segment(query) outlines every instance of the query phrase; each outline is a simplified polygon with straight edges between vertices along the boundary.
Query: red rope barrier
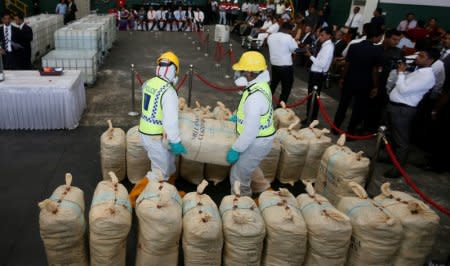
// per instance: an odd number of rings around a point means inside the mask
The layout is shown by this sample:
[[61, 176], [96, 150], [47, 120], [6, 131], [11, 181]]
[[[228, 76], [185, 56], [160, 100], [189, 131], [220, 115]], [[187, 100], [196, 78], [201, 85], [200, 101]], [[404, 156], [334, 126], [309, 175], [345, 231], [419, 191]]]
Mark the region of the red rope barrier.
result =
[[181, 89], [187, 79], [188, 75], [187, 73], [186, 73], [178, 84], [177, 83], [176, 90], [177, 92]]
[[235, 62], [235, 57], [234, 53], [232, 49], [229, 49], [228, 53], [229, 55], [230, 61], [230, 65], [232, 66], [234, 65], [236, 61]]
[[207, 80], [199, 74], [197, 73], [193, 74], [201, 81], [206, 85], [216, 90], [223, 92], [236, 92], [241, 90], [241, 88], [239, 87], [222, 87]]
[[[290, 104], [286, 104], [286, 107], [289, 108], [294, 108], [304, 104], [308, 99], [312, 97], [311, 93], [305, 96], [305, 97], [298, 100]], [[274, 102], [278, 105], [281, 103], [280, 99], [274, 95], [273, 94], [272, 98]]]
[[214, 55], [215, 61], [219, 63], [224, 57], [227, 53], [222, 45], [218, 42], [216, 42], [215, 53], [215, 57]]
[[137, 80], [138, 80], [141, 86], [143, 85], [143, 81], [139, 73], [139, 72], [136, 71], [135, 75]]
[[339, 134], [345, 134], [347, 138], [358, 140], [366, 140], [371, 139], [376, 137], [377, 135], [376, 133], [369, 135], [363, 136], [359, 136], [351, 135], [337, 127], [332, 121], [323, 104], [320, 99], [320, 97], [317, 97], [317, 102], [319, 106], [319, 109], [324, 119], [329, 125], [332, 129], [336, 130]]
[[390, 144], [385, 140], [384, 139], [385, 143], [386, 150], [390, 158], [394, 165], [397, 169], [402, 175], [406, 183], [425, 201], [434, 207], [441, 212], [448, 216], [450, 216], [450, 210], [447, 209], [443, 206], [439, 204], [432, 199], [422, 191], [421, 191], [412, 179], [403, 168], [402, 168], [395, 155]]

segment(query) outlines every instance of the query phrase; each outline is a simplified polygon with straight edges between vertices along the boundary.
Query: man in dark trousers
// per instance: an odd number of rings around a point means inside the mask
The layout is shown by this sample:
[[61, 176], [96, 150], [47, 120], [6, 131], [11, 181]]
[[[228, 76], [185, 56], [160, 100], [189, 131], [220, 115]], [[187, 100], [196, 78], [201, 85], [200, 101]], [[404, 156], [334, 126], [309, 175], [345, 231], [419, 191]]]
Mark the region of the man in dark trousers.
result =
[[31, 70], [31, 43], [33, 39], [33, 33], [32, 29], [28, 25], [24, 23], [24, 17], [22, 13], [15, 15], [15, 21], [18, 26], [18, 33], [16, 39], [17, 44], [18, 48], [15, 52], [17, 61], [17, 69], [26, 70]]
[[76, 20], [76, 12], [78, 12], [77, 6], [73, 0], [68, 0], [67, 11], [66, 17], [67, 17], [66, 21], [67, 23], [72, 21]]
[[369, 132], [376, 132], [379, 125], [382, 120], [382, 115], [385, 108], [388, 102], [388, 99], [386, 89], [387, 80], [391, 71], [397, 68], [399, 61], [403, 60], [404, 55], [402, 49], [396, 47], [400, 40], [400, 32], [394, 29], [386, 31], [383, 43], [380, 47], [383, 51], [383, 66], [382, 70], [379, 75], [379, 90], [377, 95], [369, 100], [368, 116], [366, 125]]
[[12, 69], [16, 69], [17, 65], [17, 62], [15, 50], [17, 49], [17, 45], [15, 39], [18, 34], [18, 28], [11, 25], [12, 18], [10, 14], [6, 13], [2, 17], [2, 21], [3, 25], [0, 28], [0, 53], [2, 57], [4, 69], [10, 70]]
[[[378, 29], [375, 25], [369, 24], [366, 31], [367, 39], [359, 43], [354, 44], [350, 46], [346, 59], [346, 63], [344, 67], [343, 76], [340, 82], [342, 89], [342, 93], [334, 120], [335, 125], [340, 128], [345, 118], [347, 109], [352, 101], [353, 101], [351, 118], [348, 127], [349, 134], [357, 134], [356, 129], [367, 117], [367, 113], [369, 98], [373, 98], [377, 95], [379, 82], [378, 73], [381, 68], [383, 60], [383, 53], [381, 48], [374, 45], [382, 39], [382, 31]], [[333, 133], [338, 134], [334, 130]]]

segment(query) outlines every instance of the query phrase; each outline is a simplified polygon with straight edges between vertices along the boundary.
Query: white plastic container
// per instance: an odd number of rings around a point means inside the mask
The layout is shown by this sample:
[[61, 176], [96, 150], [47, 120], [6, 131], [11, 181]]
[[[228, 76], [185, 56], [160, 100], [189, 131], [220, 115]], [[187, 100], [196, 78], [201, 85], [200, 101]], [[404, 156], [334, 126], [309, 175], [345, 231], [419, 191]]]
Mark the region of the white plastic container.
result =
[[89, 50], [54, 50], [49, 53], [42, 58], [42, 67], [61, 67], [65, 69], [74, 70], [80, 70], [83, 76], [86, 83], [90, 85], [94, 84], [96, 80], [96, 76], [98, 68], [97, 59], [97, 51]]
[[230, 38], [230, 29], [228, 25], [225, 25], [217, 24], [215, 27], [214, 41], [217, 42], [221, 43], [225, 43], [229, 42]]

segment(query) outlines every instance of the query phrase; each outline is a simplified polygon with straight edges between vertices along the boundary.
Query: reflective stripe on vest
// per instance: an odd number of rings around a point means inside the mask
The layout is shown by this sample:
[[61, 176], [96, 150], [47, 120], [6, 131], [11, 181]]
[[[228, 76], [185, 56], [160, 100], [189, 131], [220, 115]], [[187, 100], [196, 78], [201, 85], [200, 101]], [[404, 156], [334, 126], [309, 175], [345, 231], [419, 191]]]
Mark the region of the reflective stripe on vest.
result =
[[266, 137], [270, 136], [274, 134], [276, 130], [274, 125], [273, 116], [273, 110], [272, 103], [271, 90], [267, 82], [261, 82], [253, 85], [244, 90], [243, 94], [240, 101], [237, 112], [237, 124], [236, 128], [238, 135], [242, 134], [244, 127], [244, 122], [245, 118], [244, 107], [246, 101], [249, 96], [254, 93], [259, 91], [265, 96], [269, 104], [269, 110], [264, 114], [260, 116], [260, 122], [259, 133], [257, 137]]
[[145, 83], [143, 87], [141, 115], [139, 130], [141, 133], [149, 135], [162, 135], [164, 131], [162, 121], [163, 117], [162, 102], [162, 98], [165, 92], [170, 89], [173, 89], [172, 85], [166, 81], [158, 77], [156, 77], [149, 80]]

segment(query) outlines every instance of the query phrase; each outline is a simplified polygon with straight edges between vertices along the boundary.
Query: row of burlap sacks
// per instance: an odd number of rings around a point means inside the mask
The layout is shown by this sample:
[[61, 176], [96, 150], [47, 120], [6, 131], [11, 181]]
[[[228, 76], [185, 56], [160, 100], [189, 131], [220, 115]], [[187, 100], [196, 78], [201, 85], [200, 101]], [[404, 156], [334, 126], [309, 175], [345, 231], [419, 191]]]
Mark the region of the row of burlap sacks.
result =
[[[316, 193], [311, 182], [305, 182], [307, 193], [295, 197], [286, 189], [263, 192], [256, 203], [252, 198], [240, 195], [239, 182], [235, 183], [234, 194], [224, 197], [219, 208], [204, 191], [208, 183], [205, 179], [197, 186], [197, 191], [188, 193], [181, 199], [175, 186], [165, 182], [151, 181], [137, 200], [136, 213], [138, 220], [138, 237], [136, 265], [179, 265], [180, 239], [184, 257], [184, 265], [337, 265], [423, 265], [432, 247], [439, 224], [439, 218], [427, 205], [406, 193], [391, 190], [389, 183], [383, 184], [380, 195], [371, 200], [364, 189], [355, 182], [350, 182], [349, 186], [354, 194], [341, 199], [336, 208], [324, 197]], [[39, 204], [41, 210], [39, 218], [41, 237], [44, 243], [49, 265], [88, 265], [84, 238], [85, 230], [83, 191], [71, 185], [71, 175], [66, 175], [66, 185], [58, 187], [50, 197]], [[118, 183], [117, 177], [111, 172], [111, 181], [101, 181], [95, 191], [89, 217], [90, 265], [125, 265], [126, 240], [130, 230], [132, 210], [127, 199], [126, 189]]]

